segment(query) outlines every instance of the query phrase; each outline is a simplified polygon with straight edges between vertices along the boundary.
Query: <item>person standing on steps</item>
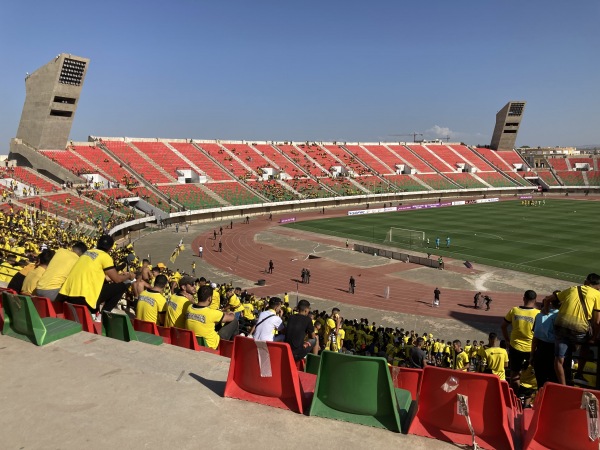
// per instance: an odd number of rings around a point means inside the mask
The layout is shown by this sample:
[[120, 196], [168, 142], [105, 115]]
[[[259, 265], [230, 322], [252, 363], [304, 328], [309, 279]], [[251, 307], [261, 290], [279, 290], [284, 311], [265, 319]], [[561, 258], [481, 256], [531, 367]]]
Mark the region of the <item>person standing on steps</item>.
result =
[[441, 292], [437, 286], [434, 291], [434, 299], [433, 304], [435, 307], [439, 307], [440, 303], [440, 296]]

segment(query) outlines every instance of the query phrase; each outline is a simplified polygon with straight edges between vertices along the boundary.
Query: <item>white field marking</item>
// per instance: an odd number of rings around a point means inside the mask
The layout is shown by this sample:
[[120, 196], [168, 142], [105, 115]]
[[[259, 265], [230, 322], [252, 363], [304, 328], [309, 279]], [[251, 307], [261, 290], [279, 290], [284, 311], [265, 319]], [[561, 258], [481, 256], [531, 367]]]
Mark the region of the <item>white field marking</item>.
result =
[[484, 233], [475, 233], [475, 235], [479, 235], [490, 236], [494, 237], [500, 240], [505, 240], [501, 236], [492, 234]]
[[579, 250], [570, 250], [565, 252], [552, 255], [545, 257], [534, 259], [526, 261], [523, 261], [522, 264], [525, 264], [537, 261], [551, 258], [562, 255], [575, 252]]

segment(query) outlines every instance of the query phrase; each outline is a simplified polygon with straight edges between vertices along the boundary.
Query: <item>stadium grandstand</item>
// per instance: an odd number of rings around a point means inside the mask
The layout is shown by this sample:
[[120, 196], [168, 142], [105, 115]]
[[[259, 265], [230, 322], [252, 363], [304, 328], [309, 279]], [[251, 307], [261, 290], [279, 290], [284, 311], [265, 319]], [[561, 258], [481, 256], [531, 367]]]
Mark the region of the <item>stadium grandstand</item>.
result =
[[[502, 325], [483, 316], [494, 298], [494, 308], [507, 306], [515, 299], [502, 291], [475, 295], [471, 313], [485, 325], [468, 330], [473, 336], [435, 325], [442, 313], [465, 315], [464, 287], [454, 297], [458, 312], [440, 304], [440, 291], [429, 281], [434, 268], [448, 270], [442, 261], [411, 252], [397, 266], [361, 266], [355, 257], [378, 261], [377, 252], [352, 252], [347, 240], [286, 234], [278, 245], [270, 228], [299, 217], [319, 218], [341, 216], [360, 205], [418, 205], [450, 199], [516, 198], [520, 196], [581, 197], [600, 193], [598, 154], [532, 152], [513, 148], [526, 102], [512, 100], [499, 112], [491, 144], [483, 147], [442, 140], [411, 142], [314, 142], [89, 136], [87, 143], [68, 140], [90, 59], [62, 53], [26, 78], [26, 99], [16, 137], [10, 143], [10, 155], [0, 168], [0, 225], [3, 229], [0, 272], [2, 342], [14, 338], [36, 345], [65, 342], [81, 348], [94, 340], [140, 341], [145, 356], [179, 347], [197, 357], [222, 375], [220, 397], [235, 398], [297, 413], [369, 426], [450, 443], [492, 449], [549, 448], [590, 448], [598, 439], [598, 346], [581, 346], [583, 336], [558, 336], [562, 356], [554, 357], [554, 337], [536, 332], [531, 325], [544, 326], [536, 315], [563, 317], [560, 305], [589, 304], [589, 319], [600, 311], [600, 276], [590, 273], [581, 290], [565, 285], [547, 298], [525, 288], [522, 303], [502, 311]], [[360, 273], [379, 272], [380, 277], [403, 272], [398, 266], [427, 268], [425, 281], [404, 280], [406, 288], [435, 294], [427, 303], [428, 320], [391, 323], [381, 316], [375, 320], [341, 310], [349, 306], [387, 308], [385, 295], [361, 293]], [[310, 290], [310, 270], [291, 272], [298, 259], [286, 254], [273, 263], [277, 245], [296, 247], [306, 265], [317, 256], [307, 245], [327, 247], [332, 262], [312, 281], [316, 294], [325, 274], [344, 274], [343, 286], [326, 310], [291, 297], [292, 285]], [[231, 279], [256, 273], [260, 263], [267, 266], [259, 275], [279, 280], [261, 291], [265, 278], [239, 289]], [[146, 244], [168, 249], [170, 265], [152, 261]], [[469, 260], [449, 267], [458, 277], [468, 276]], [[245, 248], [252, 254], [251, 269], [236, 265]], [[156, 241], [133, 240], [144, 231], [155, 232]], [[575, 430], [566, 438], [560, 426], [568, 423]], [[185, 270], [176, 267], [187, 251]], [[207, 385], [205, 377], [187, 372]], [[182, 233], [192, 227], [193, 239]], [[290, 285], [289, 294], [279, 287]]]

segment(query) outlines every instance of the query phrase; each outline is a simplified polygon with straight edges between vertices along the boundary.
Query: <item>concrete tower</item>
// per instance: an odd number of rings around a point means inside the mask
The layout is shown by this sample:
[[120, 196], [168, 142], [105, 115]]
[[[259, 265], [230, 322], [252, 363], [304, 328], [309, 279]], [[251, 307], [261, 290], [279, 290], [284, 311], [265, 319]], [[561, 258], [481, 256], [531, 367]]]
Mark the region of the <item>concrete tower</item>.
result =
[[25, 81], [26, 91], [26, 97], [16, 138], [31, 148], [39, 150], [64, 150], [67, 144], [89, 62], [89, 59], [67, 54], [60, 54], [56, 58], [26, 77]]
[[526, 103], [525, 101], [510, 101], [496, 114], [496, 122], [490, 146], [493, 150], [509, 150], [514, 149], [518, 131], [522, 118]]

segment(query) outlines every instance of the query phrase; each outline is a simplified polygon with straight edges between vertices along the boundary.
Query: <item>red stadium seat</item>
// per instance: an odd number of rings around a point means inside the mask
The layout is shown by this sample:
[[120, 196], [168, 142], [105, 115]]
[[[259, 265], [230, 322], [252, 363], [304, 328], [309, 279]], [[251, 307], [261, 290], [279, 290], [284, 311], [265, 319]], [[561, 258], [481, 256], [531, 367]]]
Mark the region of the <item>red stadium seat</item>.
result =
[[514, 405], [510, 387], [507, 381], [501, 379], [501, 386], [503, 395], [503, 399], [506, 407], [507, 413], [507, 420], [508, 418], [510, 428], [513, 433], [513, 438], [515, 431], [515, 420], [518, 413], [516, 409], [516, 405]]
[[[565, 386], [549, 382], [544, 384], [543, 392], [537, 395], [531, 420], [527, 427], [523, 442], [523, 449], [539, 450], [544, 449], [560, 450], [575, 449], [581, 450], [598, 449], [599, 441], [591, 441], [588, 436], [587, 417], [586, 411], [581, 408], [583, 395], [586, 390], [580, 388]], [[592, 393], [596, 398], [600, 399], [600, 393], [596, 391], [587, 391]]]
[[102, 324], [99, 322], [94, 322], [88, 308], [82, 305], [76, 305], [66, 302], [65, 302], [63, 306], [64, 318], [81, 324], [83, 331], [99, 335], [102, 335]]
[[[49, 317], [54, 318], [64, 318], [63, 310], [63, 306], [62, 302], [52, 302], [49, 298], [36, 296], [31, 296], [32, 301], [41, 318]], [[57, 309], [60, 309], [60, 313], [58, 313]]]
[[171, 343], [171, 329], [168, 327], [157, 326], [159, 335], [163, 337], [163, 339], [164, 343], [169, 344]]
[[[469, 413], [477, 444], [485, 448], [514, 450], [514, 445], [508, 420], [506, 407], [499, 378], [495, 375], [487, 374], [471, 373], [427, 366], [424, 370], [418, 405], [418, 411], [409, 429], [409, 434], [429, 437], [462, 445], [472, 445], [472, 437], [465, 417], [457, 414], [457, 394], [468, 396]], [[457, 382], [451, 381], [452, 376]]]
[[[169, 342], [173, 345], [197, 351], [203, 351], [208, 353], [219, 354], [218, 351], [208, 347], [200, 345], [197, 338], [194, 333], [190, 330], [173, 327], [170, 328], [171, 334], [170, 333], [171, 342]], [[198, 338], [201, 339], [203, 343], [203, 338]]]
[[232, 341], [221, 339], [219, 343], [218, 349], [220, 355], [229, 358], [231, 358], [233, 351], [233, 345], [234, 345], [233, 341]]
[[[262, 404], [274, 407], [291, 410], [303, 414], [311, 398], [310, 387], [311, 383], [313, 391], [316, 380], [316, 376], [298, 371], [288, 343], [275, 342], [258, 342], [250, 338], [235, 336], [234, 345], [224, 396]], [[268, 362], [259, 363], [259, 345], [264, 345], [268, 354]]]
[[[164, 343], [171, 343], [170, 334], [170, 329], [162, 327], [158, 327], [155, 323], [141, 320], [134, 317], [133, 322], [133, 327], [135, 331], [151, 334], [162, 337]], [[162, 332], [159, 328], [163, 328]]]
[[395, 388], [407, 390], [411, 393], [412, 400], [418, 400], [418, 396], [420, 391], [423, 375], [423, 369], [408, 368], [393, 366], [389, 368]]

